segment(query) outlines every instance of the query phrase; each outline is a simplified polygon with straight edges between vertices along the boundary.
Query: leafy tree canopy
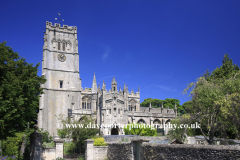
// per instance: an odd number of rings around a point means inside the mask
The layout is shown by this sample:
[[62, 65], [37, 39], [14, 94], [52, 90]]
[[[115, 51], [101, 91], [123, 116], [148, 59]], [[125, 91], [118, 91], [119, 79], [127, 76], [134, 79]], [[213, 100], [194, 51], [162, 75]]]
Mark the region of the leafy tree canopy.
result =
[[151, 106], [156, 108], [160, 108], [162, 105], [163, 103], [163, 107], [166, 108], [174, 109], [175, 108], [175, 104], [176, 104], [178, 111], [178, 112], [183, 113], [184, 109], [180, 104], [180, 101], [177, 99], [171, 99], [167, 98], [164, 100], [157, 99], [147, 98], [148, 99], [144, 99], [144, 100], [141, 104], [142, 107], [149, 107], [151, 101]]
[[240, 110], [239, 112], [240, 104], [240, 73], [238, 65], [233, 64], [232, 59], [229, 58], [227, 53], [223, 58], [222, 65], [220, 68], [217, 68], [210, 74], [208, 70], [206, 72], [203, 76], [197, 79], [197, 82], [190, 83], [184, 91], [185, 94], [189, 89], [193, 89], [190, 94], [192, 96], [192, 100], [183, 106], [189, 111], [192, 120], [199, 122], [201, 125], [201, 131], [210, 144], [212, 144], [214, 136], [220, 137], [235, 138], [240, 138]]
[[35, 123], [37, 119], [37, 115], [39, 104], [39, 94], [43, 93], [41, 87], [40, 89], [40, 84], [44, 84], [46, 80], [42, 77], [37, 76], [38, 68], [40, 64], [39, 63], [35, 66], [32, 64], [28, 64], [25, 59], [20, 57], [18, 53], [14, 52], [10, 47], [6, 46], [6, 42], [2, 42], [4, 43], [0, 43], [0, 139], [6, 139], [7, 136], [14, 136], [15, 132], [23, 131], [26, 127], [28, 122]]
[[234, 65], [232, 59], [230, 59], [228, 54], [225, 54], [222, 61], [222, 67], [221, 65], [219, 69], [218, 67], [210, 74], [208, 70], [206, 71], [205, 76], [207, 81], [218, 80], [223, 80], [228, 79], [234, 76], [239, 70], [239, 66], [235, 64]]
[[193, 104], [192, 101], [188, 101], [182, 104], [182, 106], [185, 114], [186, 113], [190, 113], [191, 112], [193, 108]]

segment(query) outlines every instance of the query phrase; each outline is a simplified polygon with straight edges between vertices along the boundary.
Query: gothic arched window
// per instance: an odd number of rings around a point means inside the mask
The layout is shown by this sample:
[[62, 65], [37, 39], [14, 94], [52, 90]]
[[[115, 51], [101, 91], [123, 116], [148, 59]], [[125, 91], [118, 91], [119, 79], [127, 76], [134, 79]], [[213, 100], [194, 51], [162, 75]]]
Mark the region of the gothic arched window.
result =
[[82, 109], [91, 109], [91, 98], [87, 96], [86, 96], [82, 98]]
[[129, 103], [129, 111], [136, 111], [136, 104], [137, 102], [136, 101], [132, 99]]
[[60, 42], [58, 42], [58, 50], [60, 50]]
[[63, 51], [65, 51], [65, 43], [63, 43]]

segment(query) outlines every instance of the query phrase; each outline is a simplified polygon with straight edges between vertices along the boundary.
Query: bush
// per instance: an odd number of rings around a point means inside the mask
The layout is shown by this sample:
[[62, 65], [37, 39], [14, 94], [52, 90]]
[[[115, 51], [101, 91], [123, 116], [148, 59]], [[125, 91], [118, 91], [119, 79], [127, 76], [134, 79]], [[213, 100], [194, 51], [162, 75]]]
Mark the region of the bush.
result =
[[92, 139], [94, 140], [94, 146], [107, 146], [107, 142], [106, 144], [105, 141], [103, 137], [99, 137], [101, 138]]
[[63, 146], [64, 144], [64, 154], [66, 155], [68, 155], [72, 154], [75, 149], [76, 148], [74, 143], [72, 142], [68, 143], [64, 142]]
[[53, 140], [52, 136], [50, 136], [49, 132], [45, 130], [44, 132], [42, 128], [37, 131], [40, 132], [42, 136], [42, 143], [47, 142], [45, 143], [49, 143], [53, 142]]
[[157, 136], [157, 132], [156, 129], [151, 127], [151, 126], [143, 124], [128, 124], [127, 127], [124, 128], [124, 131], [126, 135], [133, 135], [148, 136]]
[[[20, 153], [20, 149], [23, 139], [23, 137], [24, 133], [17, 133], [16, 132], [15, 137], [7, 137], [7, 139], [2, 141], [1, 148], [2, 146], [2, 153], [0, 155], [7, 155], [6, 158], [7, 159], [13, 159], [17, 157], [19, 157]], [[3, 156], [2, 158], [4, 158]]]
[[66, 138], [67, 134], [68, 134], [67, 129], [57, 129], [57, 135], [61, 138]]
[[53, 141], [49, 143], [43, 142], [42, 147], [55, 147], [55, 143]]
[[62, 118], [61, 114], [58, 119], [61, 120], [61, 121], [64, 127], [61, 130], [63, 131], [61, 132], [59, 129], [58, 133], [63, 133], [65, 134], [65, 130], [66, 132], [67, 138], [69, 138], [73, 139], [73, 141], [74, 145], [79, 147], [82, 148], [86, 148], [84, 147], [85, 143], [85, 140], [88, 139], [92, 138], [94, 136], [98, 133], [99, 133], [99, 129], [95, 128], [90, 128], [82, 127], [84, 128], [78, 127], [71, 127], [67, 128], [66, 125], [66, 124], [70, 124], [81, 125], [86, 126], [90, 124], [95, 125], [95, 119], [94, 119], [90, 116], [85, 116], [81, 117], [81, 120], [74, 120], [70, 121], [68, 118], [67, 120]]

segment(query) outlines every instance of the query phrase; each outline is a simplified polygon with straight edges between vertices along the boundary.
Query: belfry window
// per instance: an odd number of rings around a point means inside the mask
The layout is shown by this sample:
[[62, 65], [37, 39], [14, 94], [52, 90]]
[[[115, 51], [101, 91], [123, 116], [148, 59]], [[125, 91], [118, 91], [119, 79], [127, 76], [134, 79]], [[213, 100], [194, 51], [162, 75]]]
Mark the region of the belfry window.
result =
[[58, 50], [60, 50], [60, 42], [58, 42]]
[[60, 80], [60, 88], [63, 88], [63, 82], [64, 81]]
[[63, 51], [65, 51], [65, 43], [63, 43]]

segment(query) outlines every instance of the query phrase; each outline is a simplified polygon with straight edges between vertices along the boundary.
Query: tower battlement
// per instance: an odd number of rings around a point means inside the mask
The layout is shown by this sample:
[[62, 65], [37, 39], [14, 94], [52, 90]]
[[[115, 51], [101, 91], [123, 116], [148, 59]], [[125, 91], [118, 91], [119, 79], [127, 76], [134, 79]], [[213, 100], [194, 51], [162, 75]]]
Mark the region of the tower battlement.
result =
[[47, 29], [51, 30], [55, 30], [64, 32], [73, 33], [77, 33], [77, 28], [78, 27], [74, 26], [63, 25], [63, 27], [60, 26], [60, 24], [56, 23], [53, 25], [52, 26], [52, 22], [50, 22], [46, 21], [46, 31]]

